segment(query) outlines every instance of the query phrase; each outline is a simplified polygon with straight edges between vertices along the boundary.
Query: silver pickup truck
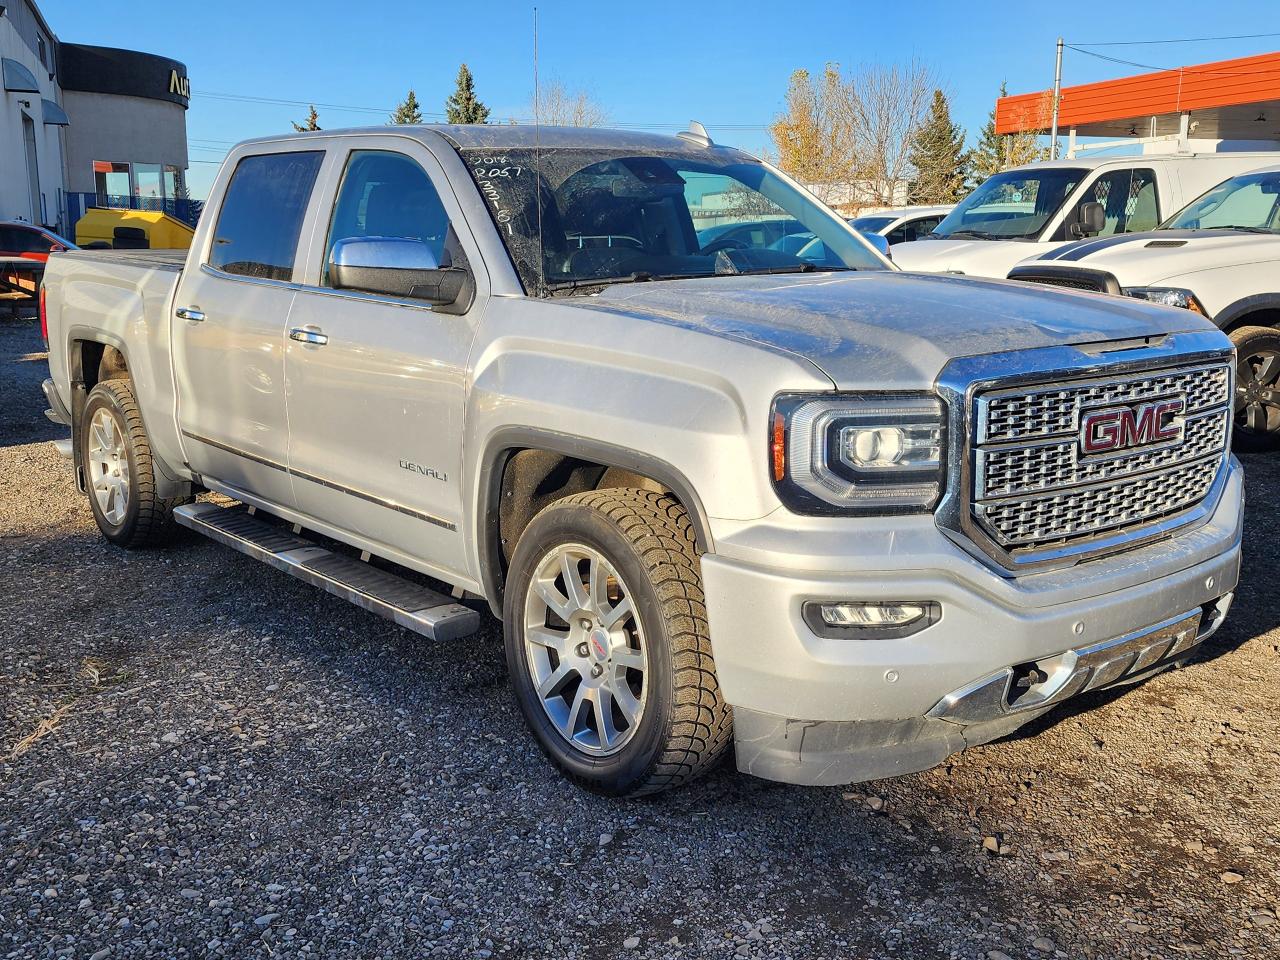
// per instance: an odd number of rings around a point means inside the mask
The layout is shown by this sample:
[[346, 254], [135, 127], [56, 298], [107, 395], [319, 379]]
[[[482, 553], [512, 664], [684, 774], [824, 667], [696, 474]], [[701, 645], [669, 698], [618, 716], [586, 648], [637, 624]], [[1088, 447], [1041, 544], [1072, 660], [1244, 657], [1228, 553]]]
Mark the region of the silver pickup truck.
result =
[[1004, 282], [899, 272], [843, 221], [774, 168], [694, 131], [683, 135], [499, 126], [385, 128], [262, 139], [236, 146], [221, 169], [185, 263], [165, 252], [70, 252], [50, 258], [42, 299], [50, 353], [50, 415], [72, 426], [75, 475], [106, 538], [120, 547], [145, 547], [180, 523], [443, 643], [479, 630], [483, 606], [502, 619], [511, 681], [529, 729], [550, 758], [574, 781], [615, 796], [662, 790], [704, 772], [732, 748], [741, 771], [790, 783], [835, 784], [921, 771], [958, 750], [1002, 736], [1075, 694], [1140, 679], [1183, 660], [1222, 622], [1238, 579], [1242, 510], [1242, 471], [1229, 452], [1234, 357], [1227, 338], [1191, 311]]

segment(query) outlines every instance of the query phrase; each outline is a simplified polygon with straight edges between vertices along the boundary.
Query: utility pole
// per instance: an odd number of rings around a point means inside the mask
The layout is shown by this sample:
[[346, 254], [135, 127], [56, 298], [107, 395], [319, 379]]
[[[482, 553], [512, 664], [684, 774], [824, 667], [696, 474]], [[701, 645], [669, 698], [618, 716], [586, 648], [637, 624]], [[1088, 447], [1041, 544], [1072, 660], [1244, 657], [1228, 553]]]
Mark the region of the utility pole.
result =
[[1050, 159], [1057, 159], [1058, 151], [1058, 135], [1061, 81], [1063, 49], [1064, 45], [1062, 37], [1058, 37], [1056, 46], [1055, 77], [1053, 91], [1053, 99], [1051, 137], [1051, 154]]

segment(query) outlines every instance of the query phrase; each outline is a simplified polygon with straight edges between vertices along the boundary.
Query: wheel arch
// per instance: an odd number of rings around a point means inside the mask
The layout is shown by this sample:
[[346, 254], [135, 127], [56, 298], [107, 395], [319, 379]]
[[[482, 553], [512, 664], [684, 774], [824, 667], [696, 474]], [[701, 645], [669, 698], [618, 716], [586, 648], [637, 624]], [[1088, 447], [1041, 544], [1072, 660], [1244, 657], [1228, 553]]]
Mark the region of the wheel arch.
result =
[[490, 436], [482, 456], [478, 482], [475, 530], [481, 582], [494, 615], [501, 617], [507, 560], [522, 529], [542, 507], [563, 497], [590, 489], [651, 484], [673, 495], [688, 512], [700, 554], [713, 550], [709, 524], [700, 498], [687, 478], [676, 467], [650, 454], [598, 440], [532, 427], [507, 427]]
[[1215, 315], [1214, 321], [1225, 333], [1239, 327], [1252, 325], [1280, 327], [1280, 293], [1265, 293], [1244, 297], [1226, 306]]

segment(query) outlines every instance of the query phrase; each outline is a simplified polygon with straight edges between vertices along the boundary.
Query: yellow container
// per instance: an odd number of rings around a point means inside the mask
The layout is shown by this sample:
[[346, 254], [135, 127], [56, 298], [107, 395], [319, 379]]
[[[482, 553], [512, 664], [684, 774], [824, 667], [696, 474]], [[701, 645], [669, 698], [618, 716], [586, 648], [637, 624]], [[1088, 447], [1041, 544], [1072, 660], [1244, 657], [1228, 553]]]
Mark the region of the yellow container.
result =
[[103, 241], [114, 245], [116, 227], [139, 228], [146, 233], [150, 249], [186, 249], [190, 247], [194, 233], [193, 229], [185, 223], [163, 212], [126, 209], [102, 208], [90, 208], [75, 226], [75, 242], [81, 246], [97, 241]]

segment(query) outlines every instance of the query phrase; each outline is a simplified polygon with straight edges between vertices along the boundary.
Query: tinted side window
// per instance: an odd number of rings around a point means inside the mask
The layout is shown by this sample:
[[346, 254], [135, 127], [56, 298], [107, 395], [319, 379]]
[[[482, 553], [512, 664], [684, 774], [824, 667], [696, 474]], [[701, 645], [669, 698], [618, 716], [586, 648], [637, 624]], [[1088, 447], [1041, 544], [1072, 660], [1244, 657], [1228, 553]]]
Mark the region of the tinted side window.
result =
[[414, 239], [425, 242], [440, 265], [450, 265], [458, 252], [450, 237], [448, 216], [428, 175], [414, 160], [400, 154], [383, 151], [355, 151], [351, 155], [336, 202], [325, 254], [324, 285], [328, 285], [328, 265], [333, 246], [338, 240], [365, 237], [390, 237]]
[[35, 252], [46, 253], [51, 249], [51, 243], [43, 235], [34, 231], [16, 227], [0, 227], [0, 251], [15, 253]]
[[321, 151], [249, 156], [239, 162], [223, 199], [209, 258], [210, 265], [227, 273], [283, 281], [291, 281], [301, 226], [323, 155]]

